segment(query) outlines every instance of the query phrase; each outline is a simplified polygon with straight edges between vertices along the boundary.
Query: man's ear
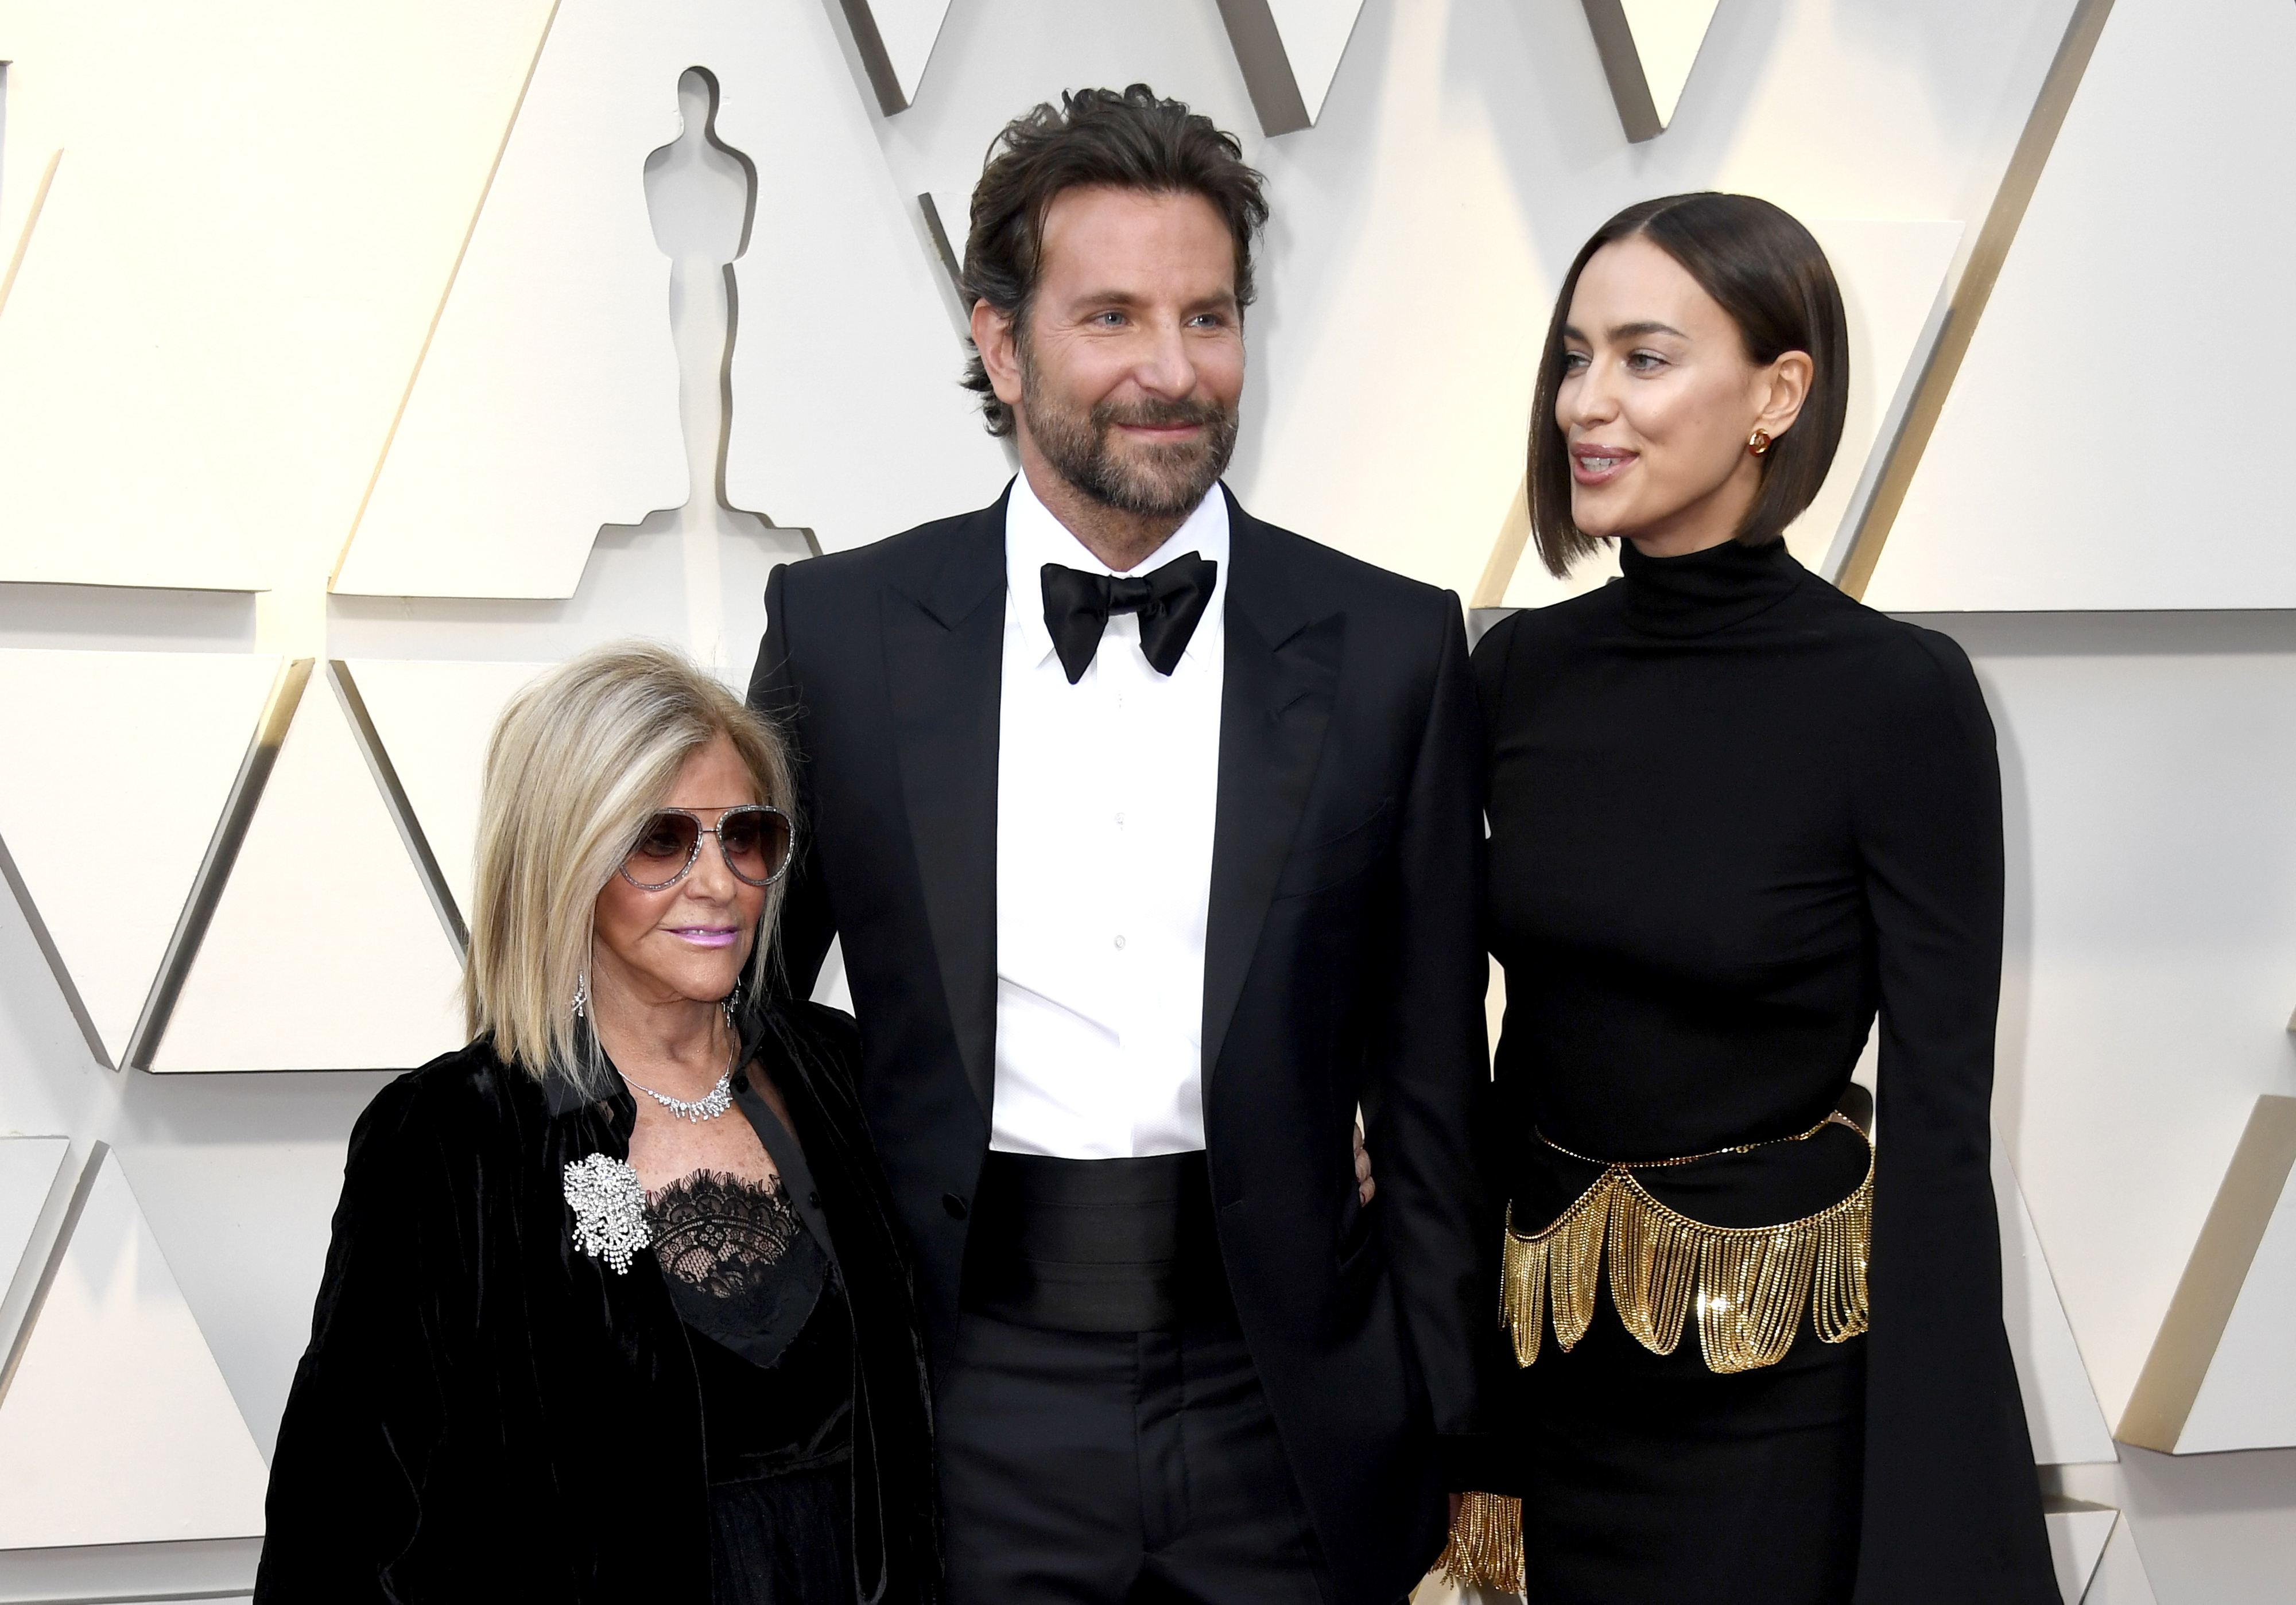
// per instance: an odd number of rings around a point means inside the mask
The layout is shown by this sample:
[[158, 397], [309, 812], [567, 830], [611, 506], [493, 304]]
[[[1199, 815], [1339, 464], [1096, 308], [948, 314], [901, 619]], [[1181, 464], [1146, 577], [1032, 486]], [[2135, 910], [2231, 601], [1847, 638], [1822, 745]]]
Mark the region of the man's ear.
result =
[[1013, 319], [983, 299], [975, 300], [970, 316], [971, 336], [997, 399], [1010, 406], [1017, 405], [1021, 398], [1022, 385]]

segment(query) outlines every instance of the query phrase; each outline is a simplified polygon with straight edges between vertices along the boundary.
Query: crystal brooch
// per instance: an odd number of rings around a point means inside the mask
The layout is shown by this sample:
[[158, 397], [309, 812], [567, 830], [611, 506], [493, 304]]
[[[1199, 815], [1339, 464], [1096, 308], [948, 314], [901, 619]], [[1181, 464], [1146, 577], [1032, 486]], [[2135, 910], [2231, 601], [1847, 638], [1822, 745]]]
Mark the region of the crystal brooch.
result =
[[633, 1167], [602, 1152], [565, 1165], [563, 1182], [564, 1198], [575, 1215], [574, 1245], [591, 1258], [603, 1258], [616, 1273], [627, 1273], [634, 1252], [651, 1243], [651, 1232], [644, 1213], [644, 1193]]

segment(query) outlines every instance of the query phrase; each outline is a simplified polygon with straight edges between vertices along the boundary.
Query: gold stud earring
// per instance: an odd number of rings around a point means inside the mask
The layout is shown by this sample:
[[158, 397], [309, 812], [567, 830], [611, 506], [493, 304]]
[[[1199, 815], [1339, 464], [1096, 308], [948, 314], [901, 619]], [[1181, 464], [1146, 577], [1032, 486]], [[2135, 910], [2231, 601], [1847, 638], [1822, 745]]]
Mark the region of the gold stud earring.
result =
[[1772, 443], [1772, 436], [1766, 430], [1758, 428], [1751, 432], [1747, 444], [1747, 451], [1758, 458], [1767, 453]]

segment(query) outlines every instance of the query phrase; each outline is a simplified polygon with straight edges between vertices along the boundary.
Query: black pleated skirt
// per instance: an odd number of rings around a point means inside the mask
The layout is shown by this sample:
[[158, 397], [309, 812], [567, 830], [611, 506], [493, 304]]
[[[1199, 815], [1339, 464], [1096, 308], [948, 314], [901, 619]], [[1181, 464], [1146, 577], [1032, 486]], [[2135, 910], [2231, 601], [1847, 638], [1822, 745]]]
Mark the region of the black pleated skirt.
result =
[[713, 1605], [851, 1605], [856, 1593], [850, 1544], [850, 1464], [840, 1463], [711, 1486], [713, 1543]]
[[1866, 1342], [1862, 1336], [1834, 1346], [1820, 1342], [1808, 1325], [1778, 1364], [1729, 1376], [1705, 1369], [1693, 1320], [1674, 1355], [1652, 1355], [1623, 1329], [1604, 1277], [1592, 1328], [1569, 1355], [1558, 1351], [1550, 1331], [1534, 1365], [1513, 1374], [1507, 1413], [1523, 1503], [1527, 1605], [1847, 1605], [1856, 1577], [1861, 1508]]

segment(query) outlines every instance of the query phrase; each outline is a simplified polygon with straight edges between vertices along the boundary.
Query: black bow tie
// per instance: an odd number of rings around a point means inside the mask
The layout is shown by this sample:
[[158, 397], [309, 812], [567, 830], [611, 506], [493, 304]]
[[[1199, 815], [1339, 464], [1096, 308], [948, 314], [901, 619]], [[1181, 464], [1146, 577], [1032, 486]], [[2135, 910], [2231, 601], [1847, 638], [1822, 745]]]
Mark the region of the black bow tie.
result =
[[1148, 662], [1162, 676], [1173, 674], [1214, 593], [1218, 564], [1191, 552], [1143, 576], [1121, 577], [1047, 563], [1041, 569], [1045, 620], [1070, 684], [1075, 684], [1094, 659], [1109, 616], [1136, 612], [1140, 617], [1140, 644]]

